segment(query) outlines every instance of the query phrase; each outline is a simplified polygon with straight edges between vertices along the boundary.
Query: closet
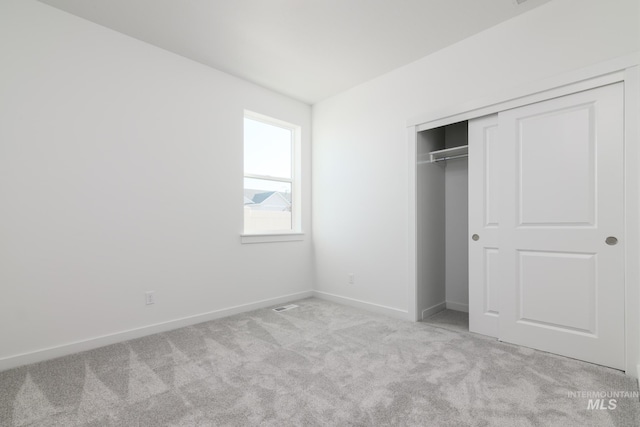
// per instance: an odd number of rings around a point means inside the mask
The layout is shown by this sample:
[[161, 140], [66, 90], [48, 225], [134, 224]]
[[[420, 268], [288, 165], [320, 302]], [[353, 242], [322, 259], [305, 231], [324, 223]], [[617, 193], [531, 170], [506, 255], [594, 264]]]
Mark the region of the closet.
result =
[[625, 368], [624, 115], [623, 83], [614, 83], [520, 106], [455, 124], [419, 130], [416, 135], [417, 160], [416, 181], [417, 310], [423, 319], [445, 308], [469, 311], [470, 331], [494, 337], [500, 340], [620, 369]]
[[468, 171], [467, 153], [468, 145], [468, 122], [464, 122], [418, 132], [417, 199], [419, 218], [417, 226], [419, 259], [418, 268], [418, 276], [421, 280], [417, 295], [419, 303], [421, 319], [425, 319], [446, 308], [454, 310], [467, 312], [469, 303], [468, 262]]

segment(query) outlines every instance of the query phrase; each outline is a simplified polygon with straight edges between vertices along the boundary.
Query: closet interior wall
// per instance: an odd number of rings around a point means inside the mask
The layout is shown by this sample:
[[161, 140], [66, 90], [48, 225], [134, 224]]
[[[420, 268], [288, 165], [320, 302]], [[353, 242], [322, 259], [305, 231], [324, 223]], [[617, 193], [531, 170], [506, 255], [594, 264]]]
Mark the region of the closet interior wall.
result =
[[468, 311], [468, 162], [466, 157], [434, 163], [429, 162], [429, 152], [466, 145], [468, 141], [468, 123], [467, 121], [419, 132], [417, 136], [417, 250], [418, 254], [417, 277], [417, 308], [422, 320], [446, 308], [461, 311]]
[[[445, 174], [445, 231], [446, 267], [445, 272], [446, 282], [446, 307], [453, 310], [468, 312], [469, 296], [469, 265], [468, 200], [468, 157], [446, 161]], [[460, 122], [445, 127], [445, 140], [446, 148], [468, 145], [468, 122]]]

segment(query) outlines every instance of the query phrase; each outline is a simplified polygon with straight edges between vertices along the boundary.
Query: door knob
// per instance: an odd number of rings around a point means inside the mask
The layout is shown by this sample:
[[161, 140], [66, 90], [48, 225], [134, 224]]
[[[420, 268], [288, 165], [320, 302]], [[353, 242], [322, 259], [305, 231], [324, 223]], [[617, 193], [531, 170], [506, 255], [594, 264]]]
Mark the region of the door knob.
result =
[[472, 240], [477, 241], [479, 240], [479, 235], [477, 234], [473, 234], [472, 236]]
[[606, 244], [612, 246], [617, 244], [618, 243], [618, 239], [617, 238], [613, 236], [610, 236], [606, 238], [605, 241]]

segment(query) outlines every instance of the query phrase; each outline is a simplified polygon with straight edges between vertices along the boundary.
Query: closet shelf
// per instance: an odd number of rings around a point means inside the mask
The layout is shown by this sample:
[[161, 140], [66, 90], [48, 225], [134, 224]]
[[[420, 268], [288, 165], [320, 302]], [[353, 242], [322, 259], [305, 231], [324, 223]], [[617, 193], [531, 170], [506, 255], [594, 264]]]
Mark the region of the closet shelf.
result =
[[461, 146], [440, 150], [435, 151], [431, 151], [429, 154], [430, 161], [431, 163], [469, 156], [468, 155], [468, 145]]

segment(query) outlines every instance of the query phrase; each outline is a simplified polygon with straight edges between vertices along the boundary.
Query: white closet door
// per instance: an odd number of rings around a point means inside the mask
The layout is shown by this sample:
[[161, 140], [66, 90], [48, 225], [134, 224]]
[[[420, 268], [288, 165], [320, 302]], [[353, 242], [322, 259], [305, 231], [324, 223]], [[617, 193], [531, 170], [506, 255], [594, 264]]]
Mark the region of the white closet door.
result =
[[615, 84], [499, 113], [499, 131], [501, 140], [502, 196], [500, 223], [500, 307], [499, 338], [505, 341], [624, 370], [624, 327], [623, 150], [623, 84]]
[[499, 275], [499, 253], [498, 234], [500, 223], [499, 218], [500, 182], [499, 175], [500, 169], [499, 156], [501, 151], [498, 130], [498, 114], [469, 120], [469, 163], [469, 231], [471, 240], [469, 244], [469, 331], [498, 338], [499, 292], [497, 279]]

